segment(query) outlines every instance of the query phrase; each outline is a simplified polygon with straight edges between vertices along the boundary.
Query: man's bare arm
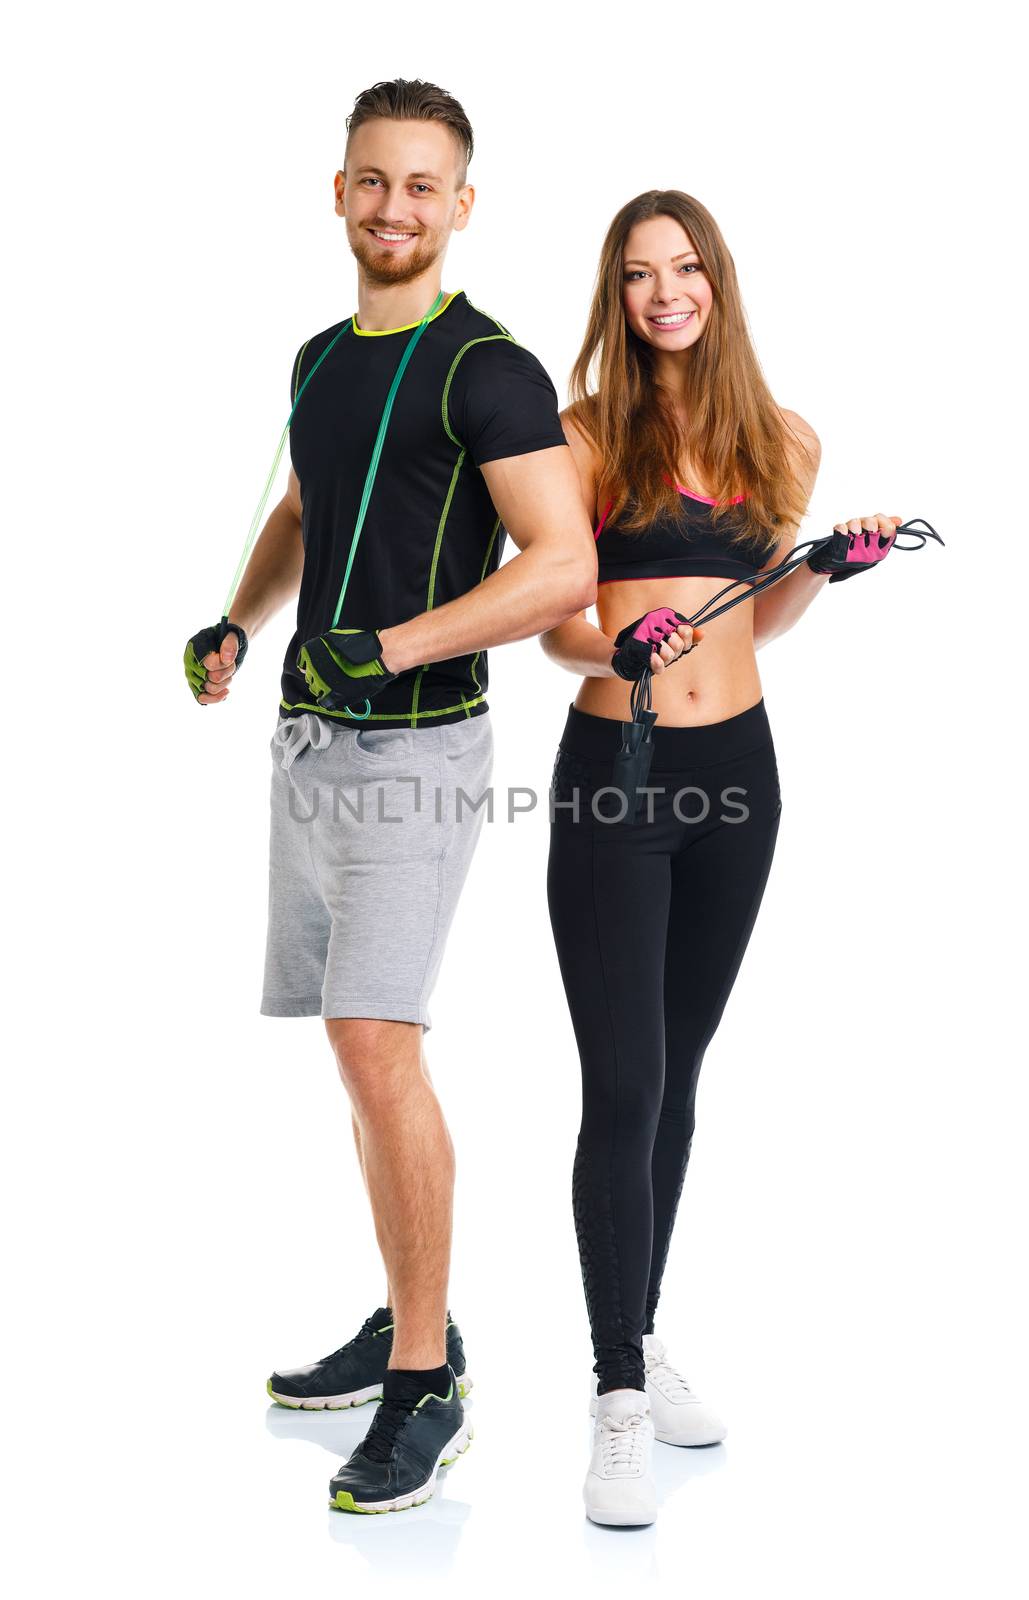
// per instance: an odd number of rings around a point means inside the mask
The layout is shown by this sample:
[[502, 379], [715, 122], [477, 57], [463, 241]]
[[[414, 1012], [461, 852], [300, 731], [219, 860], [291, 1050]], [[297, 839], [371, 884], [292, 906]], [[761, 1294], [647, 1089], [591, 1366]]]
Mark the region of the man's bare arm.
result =
[[251, 554], [232, 608], [232, 620], [238, 620], [251, 638], [299, 591], [304, 559], [302, 535], [302, 510], [300, 484], [291, 465], [286, 493], [270, 514]]
[[[466, 594], [396, 626], [378, 630], [387, 669], [397, 672], [539, 634], [593, 603], [596, 592], [596, 556], [589, 521], [582, 503], [575, 466], [566, 446], [555, 447], [486, 463], [481, 469], [496, 511], [520, 553]], [[369, 617], [367, 627], [374, 628], [377, 620]]]
[[[239, 623], [250, 640], [299, 591], [304, 559], [302, 532], [302, 509], [300, 484], [291, 465], [286, 493], [270, 514], [255, 544], [231, 608], [230, 621]], [[236, 635], [229, 633], [223, 643], [219, 655], [211, 654], [204, 658], [208, 684], [198, 698], [203, 705], [219, 703], [228, 697], [237, 651]]]
[[[541, 634], [540, 642], [545, 654], [559, 665], [580, 676], [615, 677], [612, 664], [614, 643], [595, 625], [589, 621], [583, 608], [578, 613]], [[561, 413], [560, 419], [577, 472], [580, 498], [585, 516], [591, 527], [596, 503], [600, 461], [593, 444], [572, 420], [570, 407]], [[595, 553], [597, 543], [590, 532]]]

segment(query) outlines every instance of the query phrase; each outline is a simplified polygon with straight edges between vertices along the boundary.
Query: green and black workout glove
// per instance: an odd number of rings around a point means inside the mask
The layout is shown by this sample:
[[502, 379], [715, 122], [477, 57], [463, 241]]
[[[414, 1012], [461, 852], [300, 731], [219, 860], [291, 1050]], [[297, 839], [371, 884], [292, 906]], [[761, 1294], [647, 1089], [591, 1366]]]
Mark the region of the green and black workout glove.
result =
[[223, 617], [219, 623], [201, 630], [187, 642], [183, 659], [186, 678], [194, 697], [198, 699], [207, 687], [207, 672], [203, 663], [206, 656], [211, 653], [219, 653], [227, 633], [234, 632], [238, 637], [239, 645], [234, 664], [237, 671], [243, 663], [248, 647], [247, 635], [241, 626]]
[[383, 664], [381, 642], [375, 632], [350, 629], [333, 629], [323, 635], [308, 640], [298, 653], [297, 664], [306, 681], [311, 696], [323, 710], [344, 710], [368, 702], [398, 676]]

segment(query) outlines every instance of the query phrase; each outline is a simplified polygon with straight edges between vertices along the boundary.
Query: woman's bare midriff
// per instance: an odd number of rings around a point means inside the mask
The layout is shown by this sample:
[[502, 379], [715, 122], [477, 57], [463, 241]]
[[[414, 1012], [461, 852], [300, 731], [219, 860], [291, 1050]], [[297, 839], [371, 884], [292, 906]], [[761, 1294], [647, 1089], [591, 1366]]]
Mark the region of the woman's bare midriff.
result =
[[[662, 726], [695, 726], [723, 721], [756, 705], [762, 696], [753, 638], [753, 601], [747, 600], [706, 626], [700, 625], [695, 649], [652, 678], [652, 704]], [[622, 581], [599, 585], [596, 605], [599, 627], [611, 640], [625, 626], [650, 610], [666, 605], [688, 616], [730, 583], [729, 579], [697, 577]], [[579, 710], [597, 716], [621, 720], [629, 719], [631, 685], [618, 677], [584, 678], [573, 703]], [[724, 596], [727, 600], [744, 591], [742, 586]]]

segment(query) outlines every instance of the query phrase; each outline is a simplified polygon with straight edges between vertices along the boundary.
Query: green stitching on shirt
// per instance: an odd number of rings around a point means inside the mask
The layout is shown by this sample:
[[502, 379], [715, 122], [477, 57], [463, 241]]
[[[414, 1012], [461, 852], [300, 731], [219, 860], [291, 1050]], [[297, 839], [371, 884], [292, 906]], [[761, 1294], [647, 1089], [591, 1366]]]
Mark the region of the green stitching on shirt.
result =
[[440, 550], [446, 523], [459, 476], [467, 452], [462, 447], [456, 462], [440, 519], [430, 569], [426, 606], [426, 610], [432, 610], [434, 603], [434, 588]]
[[[493, 526], [482, 569], [479, 582], [483, 583], [500, 524], [500, 517], [498, 516]], [[482, 692], [476, 673], [477, 662], [482, 652], [480, 650], [475, 653], [470, 666], [470, 673], [475, 684], [476, 689]], [[471, 714], [466, 711], [466, 718]]]
[[454, 434], [450, 426], [448, 410], [448, 396], [454, 374], [461, 359], [468, 350], [479, 343], [497, 341], [516, 342], [507, 334], [495, 334], [478, 338], [467, 342], [459, 351], [455, 357], [447, 377], [442, 398], [442, 419], [446, 433], [454, 444], [463, 449], [462, 441]]
[[506, 335], [511, 338], [510, 331], [501, 324], [498, 319], [483, 311], [471, 302], [466, 293], [465, 296], [467, 304], [480, 315], [490, 321]]
[[[447, 519], [466, 452], [462, 446], [457, 458], [440, 518], [431, 562], [427, 593], [426, 610], [431, 611], [434, 605], [434, 589], [439, 556]], [[413, 726], [417, 719], [422, 678], [426, 670], [426, 666], [422, 664], [417, 671], [412, 697], [411, 713]], [[481, 688], [476, 680], [476, 689]], [[471, 714], [466, 711], [466, 716]]]
[[420, 714], [418, 709], [420, 700], [420, 691], [421, 683], [426, 667], [423, 665], [418, 668], [413, 689], [410, 714], [412, 728], [416, 725]]
[[[380, 721], [422, 720], [439, 717], [477, 705], [484, 701], [485, 696], [480, 693], [478, 697], [468, 700], [463, 700], [452, 705], [436, 709], [416, 712], [384, 713], [374, 713], [360, 719], [361, 725], [370, 720]], [[325, 717], [334, 717], [353, 724], [353, 719], [349, 717], [346, 711], [327, 710], [318, 704], [305, 702], [289, 703], [280, 698], [280, 708], [289, 711], [311, 711]]]

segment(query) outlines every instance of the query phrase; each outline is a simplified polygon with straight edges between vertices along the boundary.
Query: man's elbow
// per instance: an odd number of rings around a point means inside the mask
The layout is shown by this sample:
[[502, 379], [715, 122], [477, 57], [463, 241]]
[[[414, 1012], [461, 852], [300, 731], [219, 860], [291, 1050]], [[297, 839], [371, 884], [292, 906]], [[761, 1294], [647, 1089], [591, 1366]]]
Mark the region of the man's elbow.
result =
[[560, 591], [562, 605], [568, 607], [564, 616], [570, 616], [586, 610], [595, 604], [597, 596], [597, 565], [595, 555], [591, 550], [588, 558], [569, 563], [562, 576]]

